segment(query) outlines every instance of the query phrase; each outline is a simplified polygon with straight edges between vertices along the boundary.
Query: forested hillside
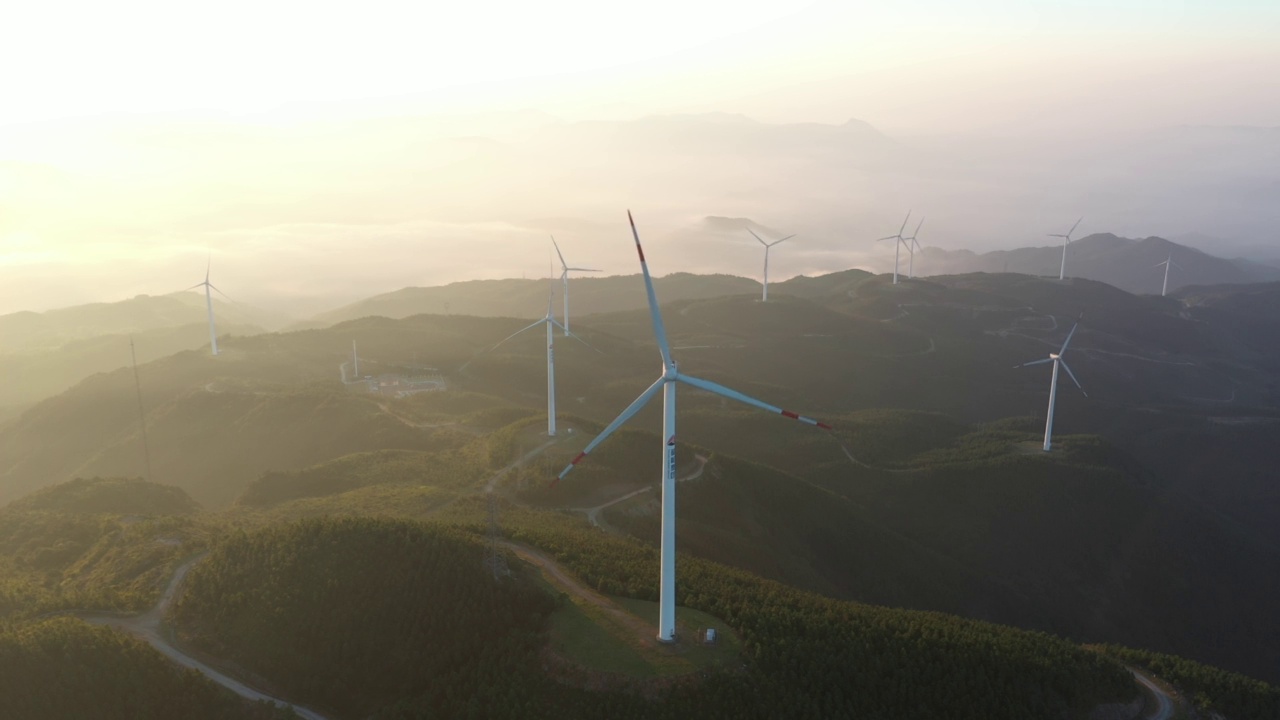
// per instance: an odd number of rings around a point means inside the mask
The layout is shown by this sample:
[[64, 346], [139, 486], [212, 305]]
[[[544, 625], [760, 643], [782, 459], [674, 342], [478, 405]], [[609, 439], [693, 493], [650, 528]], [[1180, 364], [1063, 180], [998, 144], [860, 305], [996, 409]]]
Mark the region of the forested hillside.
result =
[[141, 642], [113, 630], [92, 627], [78, 620], [63, 618], [0, 630], [0, 717], [29, 720], [73, 718], [83, 720], [282, 720], [296, 716], [271, 705], [244, 701], [219, 688], [194, 671], [176, 665]]
[[[1126, 671], [1097, 655], [1055, 638], [942, 616], [880, 609], [821, 598], [690, 558], [681, 563], [681, 603], [717, 615], [743, 634], [748, 647], [742, 670], [722, 672], [659, 692], [651, 701], [620, 693], [590, 693], [562, 686], [540, 676], [537, 649], [553, 599], [518, 575], [496, 583], [484, 567], [482, 546], [452, 531], [402, 521], [311, 521], [228, 538], [191, 576], [188, 593], [174, 612], [180, 627], [199, 645], [271, 677], [298, 697], [352, 716], [412, 717], [425, 711], [447, 717], [717, 717], [819, 718], [868, 715], [901, 718], [1047, 718], [1134, 696]], [[524, 536], [554, 553], [605, 591], [656, 596], [656, 556], [649, 549], [596, 534], [568, 531], [553, 524]]]

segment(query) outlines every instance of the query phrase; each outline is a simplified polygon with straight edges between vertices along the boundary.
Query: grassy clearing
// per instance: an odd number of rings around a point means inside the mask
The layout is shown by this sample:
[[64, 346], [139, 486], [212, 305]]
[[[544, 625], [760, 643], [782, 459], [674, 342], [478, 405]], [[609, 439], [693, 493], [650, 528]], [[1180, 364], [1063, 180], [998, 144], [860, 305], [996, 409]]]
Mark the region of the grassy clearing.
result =
[[[677, 611], [677, 644], [667, 645], [656, 641], [658, 606], [655, 602], [605, 596], [606, 601], [625, 612], [627, 617], [623, 619], [585, 598], [565, 593], [565, 602], [551, 615], [550, 644], [555, 652], [588, 670], [637, 678], [660, 678], [684, 675], [708, 668], [730, 666], [738, 660], [742, 642], [723, 622], [705, 613], [681, 607]], [[700, 641], [700, 630], [707, 627], [716, 627], [718, 639], [715, 645], [707, 646]], [[540, 581], [549, 592], [560, 594], [565, 590], [544, 573]]]

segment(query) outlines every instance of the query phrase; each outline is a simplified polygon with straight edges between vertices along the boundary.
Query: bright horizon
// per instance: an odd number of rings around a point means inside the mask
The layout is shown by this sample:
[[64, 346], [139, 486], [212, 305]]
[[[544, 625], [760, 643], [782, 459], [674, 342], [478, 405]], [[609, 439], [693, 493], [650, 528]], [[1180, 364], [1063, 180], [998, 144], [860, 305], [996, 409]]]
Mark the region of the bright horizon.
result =
[[[1199, 183], [1164, 185], [1204, 158], [1172, 156], [1158, 138], [1173, 127], [1280, 127], [1280, 5], [1259, 2], [969, 3], [918, 2], [867, 10], [835, 2], [657, 2], [623, 13], [592, 3], [562, 0], [538, 5], [490, 2], [443, 9], [410, 3], [365, 3], [355, 15], [342, 6], [233, 2], [204, 12], [157, 2], [26, 4], [0, 30], [0, 247], [0, 313], [168, 292], [195, 282], [209, 253], [233, 298], [297, 298], [299, 308], [332, 304], [399, 287], [540, 273], [548, 233], [565, 238], [566, 252], [613, 273], [631, 273], [623, 212], [630, 205], [655, 252], [655, 271], [758, 273], [754, 253], [683, 252], [704, 216], [742, 217], [800, 235], [798, 247], [775, 258], [775, 278], [858, 266], [884, 269], [884, 249], [867, 243], [911, 207], [933, 218], [926, 244], [979, 250], [1032, 245], [1066, 219], [1085, 214], [1084, 233], [1217, 237], [1234, 247], [1275, 246], [1274, 211], [1258, 192], [1276, 178], [1271, 139], [1239, 150]], [[738, 113], [765, 124], [865, 122], [907, 150], [892, 164], [849, 169], [838, 159], [789, 162], [808, 148], [800, 128], [778, 140], [752, 134], [736, 158], [702, 157], [658, 141], [631, 157], [575, 143], [599, 121], [633, 123], [640, 138], [654, 138], [652, 115]], [[1122, 161], [1109, 159], [1145, 142], [1151, 146]], [[1203, 189], [1238, 186], [1227, 195], [1202, 196]]]

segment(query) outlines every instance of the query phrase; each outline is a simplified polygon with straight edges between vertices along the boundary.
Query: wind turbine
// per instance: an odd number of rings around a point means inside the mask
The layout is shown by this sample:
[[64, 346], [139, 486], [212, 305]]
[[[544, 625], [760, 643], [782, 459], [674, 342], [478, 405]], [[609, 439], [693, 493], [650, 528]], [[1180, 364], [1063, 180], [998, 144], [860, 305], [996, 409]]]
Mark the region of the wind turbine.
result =
[[877, 239], [877, 241], [891, 240], [895, 240], [895, 260], [893, 284], [898, 284], [898, 273], [900, 250], [902, 246], [906, 241], [902, 235], [910, 216], [910, 211], [909, 211], [898, 233], [893, 236], [889, 236]]
[[359, 358], [358, 356], [356, 340], [353, 339], [352, 343], [353, 363], [353, 377], [358, 380], [360, 376], [359, 371]]
[[206, 276], [203, 282], [199, 283], [188, 288], [185, 290], [190, 290], [203, 287], [206, 297], [207, 311], [212, 353], [213, 356], [218, 356], [218, 352], [216, 328], [211, 296], [211, 290], [215, 290], [221, 294], [224, 298], [231, 299], [227, 295], [210, 283], [211, 257], [206, 270]]
[[662, 362], [662, 375], [586, 446], [558, 476], [557, 481], [563, 478], [592, 451], [661, 392], [663, 396], [664, 419], [663, 424], [663, 466], [661, 492], [660, 606], [657, 640], [667, 643], [675, 641], [675, 501], [676, 383], [681, 382], [758, 408], [825, 429], [832, 429], [828, 425], [760, 401], [715, 383], [681, 373], [671, 354], [656, 296], [634, 220], [628, 210], [628, 216], [640, 261], [652, 323]]
[[765, 249], [762, 302], [767, 302], [768, 292], [768, 274], [769, 252], [771, 247], [791, 238], [795, 237], [794, 233], [771, 243], [766, 242], [762, 238], [749, 228], [747, 228], [749, 233], [763, 245]]
[[917, 240], [918, 233], [923, 223], [925, 217], [922, 217], [911, 237], [905, 239], [910, 254], [909, 261], [909, 278], [914, 278], [914, 255], [916, 251], [920, 250], [920, 246]]
[[[549, 292], [547, 312], [544, 317], [508, 336], [480, 354], [484, 354], [495, 350], [504, 343], [529, 330], [545, 324], [547, 337], [547, 390], [548, 436], [552, 437], [556, 436], [555, 386], [553, 326], [564, 329], [563, 325], [556, 321], [553, 314], [553, 292]], [[570, 333], [570, 335], [589, 347], [592, 347], [579, 337]], [[459, 369], [463, 370], [471, 362], [469, 361]]]
[[1061, 265], [1060, 270], [1060, 275], [1059, 279], [1063, 280], [1065, 276], [1065, 262], [1068, 245], [1072, 234], [1084, 217], [1080, 217], [1077, 221], [1066, 234], [1049, 234], [1050, 237], [1059, 237], [1064, 239]]
[[551, 238], [562, 267], [561, 279], [563, 284], [563, 316], [564, 322], [562, 327], [565, 336], [570, 335], [569, 326], [569, 278], [568, 273], [572, 271], [579, 272], [601, 272], [597, 269], [569, 267], [566, 263], [553, 236]]
[[1028, 362], [1015, 366], [1017, 368], [1053, 362], [1048, 409], [1043, 446], [1045, 452], [1050, 452], [1059, 366], [1066, 370], [1068, 375], [1086, 398], [1087, 395], [1063, 358], [1066, 350], [1079, 324], [1079, 319], [1072, 328], [1058, 353], [1050, 353], [1047, 358]]
[[1168, 258], [1165, 262], [1157, 263], [1154, 267], [1159, 267], [1164, 266], [1164, 276], [1162, 288], [1162, 297], [1166, 296], [1168, 283], [1170, 266], [1175, 266], [1182, 270], [1182, 268], [1176, 264], [1172, 263], [1172, 254], [1171, 251]]

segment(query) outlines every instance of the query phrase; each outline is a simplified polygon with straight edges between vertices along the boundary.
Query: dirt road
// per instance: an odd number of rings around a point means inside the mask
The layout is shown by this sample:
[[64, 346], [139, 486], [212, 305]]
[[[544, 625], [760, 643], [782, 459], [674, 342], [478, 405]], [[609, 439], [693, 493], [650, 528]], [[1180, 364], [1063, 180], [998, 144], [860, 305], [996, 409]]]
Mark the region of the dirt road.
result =
[[266, 700], [291, 709], [299, 716], [308, 720], [327, 720], [324, 716], [311, 710], [261, 692], [216, 670], [189, 656], [168, 642], [162, 629], [162, 619], [174, 601], [189, 570], [207, 555], [200, 555], [183, 564], [175, 572], [157, 604], [149, 610], [139, 615], [127, 616], [87, 613], [78, 613], [80, 618], [91, 624], [116, 628], [145, 641], [162, 654], [178, 664], [196, 670], [218, 684], [245, 698], [256, 701]]

